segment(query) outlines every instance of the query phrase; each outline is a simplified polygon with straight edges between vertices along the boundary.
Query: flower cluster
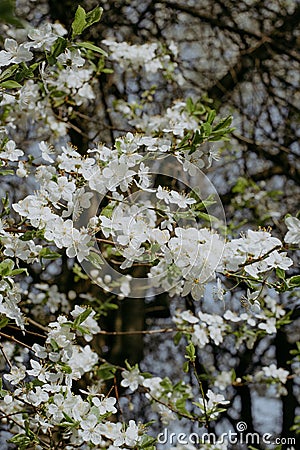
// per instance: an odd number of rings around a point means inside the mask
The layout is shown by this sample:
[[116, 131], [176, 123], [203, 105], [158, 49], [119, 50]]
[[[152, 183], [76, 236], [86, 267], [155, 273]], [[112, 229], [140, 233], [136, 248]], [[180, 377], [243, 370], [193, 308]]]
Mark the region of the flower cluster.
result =
[[[40, 426], [44, 433], [50, 432], [56, 426], [66, 427], [66, 439], [71, 445], [84, 443], [96, 445], [101, 444], [108, 448], [122, 448], [135, 447], [142, 438], [142, 429], [136, 424], [134, 420], [130, 420], [127, 426], [117, 421], [105, 421], [105, 419], [117, 413], [116, 404], [116, 398], [107, 396], [101, 393], [86, 392], [86, 398], [79, 394], [75, 395], [72, 391], [73, 382], [82, 378], [85, 373], [90, 373], [97, 364], [98, 360], [96, 353], [92, 351], [89, 345], [83, 347], [76, 344], [75, 337], [84, 333], [84, 337], [96, 334], [99, 330], [97, 323], [93, 318], [95, 313], [76, 306], [71, 315], [75, 320], [69, 322], [65, 316], [59, 316], [56, 322], [50, 322], [48, 335], [44, 347], [35, 343], [32, 349], [33, 355], [30, 361], [30, 368], [26, 369], [25, 365], [21, 363], [17, 366], [12, 366], [11, 371], [3, 376], [10, 384], [13, 389], [2, 392], [7, 414], [13, 411], [15, 419], [15, 427], [22, 428], [25, 422], [21, 412], [24, 404], [35, 411], [33, 426], [35, 432]], [[27, 379], [32, 381], [26, 384]]]
[[171, 68], [174, 69], [170, 56], [170, 54], [176, 56], [178, 52], [176, 44], [171, 41], [168, 53], [156, 42], [139, 45], [133, 45], [126, 42], [118, 42], [108, 39], [106, 39], [101, 42], [109, 48], [111, 61], [114, 61], [124, 69], [132, 68], [135, 70], [139, 70], [140, 68], [144, 68], [146, 72], [155, 73], [159, 70], [166, 70]]
[[278, 238], [272, 237], [270, 233], [266, 231], [256, 231], [248, 230], [246, 235], [239, 239], [233, 239], [226, 245], [224, 255], [225, 268], [229, 271], [237, 271], [241, 266], [251, 276], [255, 278], [260, 274], [275, 268], [286, 270], [293, 264], [293, 261], [288, 257], [286, 252], [280, 253], [277, 251], [282, 248], [282, 243]]

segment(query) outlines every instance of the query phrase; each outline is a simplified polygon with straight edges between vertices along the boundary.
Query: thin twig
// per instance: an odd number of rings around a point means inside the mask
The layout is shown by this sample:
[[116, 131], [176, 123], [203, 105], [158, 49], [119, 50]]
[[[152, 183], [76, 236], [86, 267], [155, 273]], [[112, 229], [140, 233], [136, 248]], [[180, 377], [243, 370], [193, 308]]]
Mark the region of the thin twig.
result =
[[11, 336], [5, 333], [1, 332], [0, 331], [0, 336], [1, 336], [16, 343], [29, 349], [32, 350], [32, 347], [20, 341], [13, 336]]
[[110, 335], [115, 335], [113, 336], [120, 335], [137, 335], [142, 334], [144, 335], [151, 334], [166, 333], [175, 332], [178, 330], [171, 328], [167, 328], [165, 329], [143, 330], [122, 331], [106, 331], [102, 330], [97, 333], [97, 334]]
[[[26, 334], [30, 334], [45, 339], [45, 335], [43, 335], [39, 333], [28, 330], [26, 330]], [[19, 331], [19, 328], [15, 326], [11, 325], [7, 325], [7, 328], [11, 329], [15, 331]]]
[[204, 413], [205, 419], [205, 426], [208, 430], [209, 428], [209, 420], [207, 412], [205, 395], [204, 393], [202, 381], [200, 379], [198, 373], [196, 369], [195, 361], [191, 361], [191, 362], [193, 369], [194, 374], [198, 383], [201, 395], [203, 402]]
[[34, 320], [30, 318], [27, 318], [27, 322], [28, 322], [45, 332], [48, 333], [49, 330], [44, 326]]
[[280, 245], [278, 245], [276, 246], [261, 256], [255, 259], [252, 259], [245, 262], [246, 263], [239, 264], [238, 268], [242, 268], [248, 265], [255, 264], [253, 263], [259, 262], [263, 260], [268, 256], [274, 251], [279, 250], [282, 246]]
[[7, 356], [3, 346], [1, 342], [0, 345], [0, 349], [7, 363], [11, 370], [12, 366], [12, 365]]
[[111, 241], [111, 240], [99, 238], [96, 238], [96, 241], [104, 243], [107, 243], [113, 245], [121, 245], [116, 242]]

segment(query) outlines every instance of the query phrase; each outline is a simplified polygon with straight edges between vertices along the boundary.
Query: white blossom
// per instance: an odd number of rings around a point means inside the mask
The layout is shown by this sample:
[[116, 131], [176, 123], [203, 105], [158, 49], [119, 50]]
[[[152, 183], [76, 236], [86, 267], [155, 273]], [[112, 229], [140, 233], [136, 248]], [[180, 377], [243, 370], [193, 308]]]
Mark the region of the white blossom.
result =
[[132, 392], [136, 390], [141, 383], [142, 385], [144, 381], [144, 377], [140, 374], [139, 368], [135, 368], [130, 371], [126, 370], [125, 369], [122, 373], [123, 380], [121, 381], [121, 385], [124, 387], [129, 387], [129, 388]]
[[286, 243], [295, 244], [299, 244], [300, 240], [300, 220], [295, 217], [290, 216], [285, 219], [286, 226], [288, 227], [288, 231], [286, 234], [284, 239]]

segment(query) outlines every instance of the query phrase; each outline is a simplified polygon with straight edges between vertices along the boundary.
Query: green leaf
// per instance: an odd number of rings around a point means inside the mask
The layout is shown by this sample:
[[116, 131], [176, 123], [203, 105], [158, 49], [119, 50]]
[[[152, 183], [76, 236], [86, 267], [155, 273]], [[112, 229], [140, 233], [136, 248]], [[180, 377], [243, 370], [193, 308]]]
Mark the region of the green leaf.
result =
[[0, 263], [0, 276], [4, 277], [7, 276], [11, 275], [11, 273], [14, 267], [14, 263], [13, 261], [9, 259], [6, 259]]
[[243, 194], [246, 190], [249, 185], [249, 181], [245, 178], [243, 177], [239, 177], [235, 185], [232, 189], [232, 192], [235, 193], [241, 193]]
[[225, 118], [221, 119], [217, 125], [213, 128], [213, 132], [215, 132], [219, 130], [228, 128], [231, 125], [233, 118], [231, 115]]
[[188, 112], [192, 113], [194, 109], [194, 105], [193, 101], [191, 97], [190, 97], [186, 100], [186, 104]]
[[72, 270], [73, 270], [74, 276], [74, 281], [76, 282], [80, 280], [78, 279], [81, 279], [86, 280], [90, 278], [86, 275], [82, 273], [82, 268], [76, 263], [75, 263]]
[[188, 98], [186, 102], [186, 108], [188, 112], [192, 115], [197, 116], [203, 115], [206, 111], [205, 106], [199, 101], [193, 102], [192, 98]]
[[[290, 288], [299, 287], [300, 285], [300, 275], [296, 275], [292, 277], [287, 280], [286, 281], [289, 287]], [[276, 268], [276, 272], [277, 274], [277, 270]]]
[[215, 221], [217, 220], [214, 216], [210, 216], [209, 214], [199, 211], [195, 211], [194, 213], [195, 217], [196, 215], [197, 217], [209, 222]]
[[76, 327], [76, 331], [82, 334], [83, 335], [87, 335], [85, 334], [91, 335], [91, 332], [86, 328], [79, 325], [79, 326]]
[[182, 337], [182, 333], [181, 332], [177, 332], [174, 337], [173, 340], [174, 340], [174, 344], [177, 345], [178, 345]]
[[104, 68], [100, 70], [100, 72], [108, 74], [110, 74], [114, 73], [114, 70], [112, 70], [114, 69]]
[[14, 173], [14, 171], [9, 169], [3, 169], [1, 170], [0, 168], [0, 175], [5, 176], [9, 175], [13, 175]]
[[208, 141], [211, 142], [216, 142], [221, 141], [221, 140], [225, 142], [229, 142], [230, 140], [231, 139], [227, 136], [225, 136], [235, 130], [232, 128], [227, 130], [226, 129], [226, 133], [219, 134], [214, 136], [213, 133], [208, 139]]
[[0, 329], [6, 327], [9, 322], [9, 318], [5, 316], [2, 316], [0, 319]]
[[68, 365], [64, 363], [61, 363], [59, 364], [61, 369], [64, 373], [71, 374], [72, 372], [72, 368]]
[[99, 22], [101, 18], [103, 12], [103, 8], [98, 6], [86, 14], [86, 22], [87, 24], [85, 28], [89, 27], [90, 26], [95, 23]]
[[148, 450], [155, 450], [156, 447], [152, 444], [155, 444], [156, 440], [157, 439], [147, 435], [143, 435], [139, 443], [139, 449]]
[[101, 256], [94, 252], [91, 252], [88, 256], [87, 260], [88, 259], [91, 262], [94, 267], [99, 268], [101, 269], [103, 265], [103, 258], [102, 260]]
[[216, 116], [216, 112], [215, 110], [211, 110], [211, 112], [210, 110], [207, 116], [207, 123], [211, 125], [213, 122]]
[[130, 371], [136, 367], [138, 368], [137, 363], [135, 366], [131, 366], [127, 359], [126, 358], [125, 363], [126, 367], [128, 371]]
[[1, 82], [0, 85], [1, 88], [9, 89], [13, 89], [20, 88], [23, 86], [21, 84], [13, 80], [8, 80]]
[[3, 71], [0, 76], [0, 80], [4, 80], [11, 77], [16, 71], [19, 67], [19, 66], [20, 65], [16, 64], [14, 65], [13, 65]]
[[71, 418], [68, 414], [63, 411], [62, 413], [68, 423], [74, 423], [74, 419]]
[[50, 250], [50, 249], [46, 247], [47, 248], [43, 248], [39, 253], [40, 258], [48, 259], [50, 260], [54, 260], [61, 257], [61, 254]]
[[31, 71], [32, 73], [35, 69], [36, 71], [36, 69], [40, 64], [41, 63], [37, 62], [32, 64], [29, 66], [29, 68]]
[[25, 62], [23, 62], [18, 66], [18, 70], [15, 76], [15, 78], [17, 82], [21, 82], [25, 79], [29, 79], [34, 77], [34, 71], [36, 67], [36, 65], [35, 64], [29, 67], [27, 66]]
[[106, 380], [113, 379], [115, 375], [117, 369], [112, 365], [108, 363], [103, 363], [99, 368], [97, 372], [97, 374], [101, 380]]
[[20, 240], [24, 241], [28, 241], [33, 239], [36, 238], [43, 238], [44, 232], [43, 230], [29, 230], [31, 231], [26, 231], [20, 238]]
[[169, 378], [167, 377], [166, 377], [160, 382], [160, 386], [164, 388], [163, 389], [167, 392], [172, 392], [173, 390], [173, 386]]
[[6, 259], [0, 263], [0, 276], [3, 277], [12, 277], [21, 273], [26, 272], [27, 276], [28, 274], [27, 269], [23, 268], [24, 269], [14, 269], [15, 263], [10, 259]]
[[202, 138], [206, 138], [210, 136], [212, 129], [211, 124], [208, 122], [204, 122], [206, 123], [201, 124], [200, 129], [201, 135], [204, 137]]
[[76, 36], [81, 34], [84, 30], [100, 20], [101, 16], [102, 16], [103, 8], [102, 8], [98, 6], [91, 11], [87, 13], [85, 11], [81, 6], [78, 6], [78, 7], [75, 14], [75, 18], [71, 26], [72, 28], [72, 39]]
[[73, 21], [71, 26], [72, 30], [72, 39], [76, 36], [81, 34], [84, 29], [85, 28], [87, 23], [86, 20], [86, 13], [84, 9], [79, 5], [76, 11], [74, 21]]
[[26, 436], [25, 434], [19, 433], [7, 441], [8, 443], [12, 443], [17, 445], [19, 450], [24, 450], [33, 445], [31, 444], [37, 443], [37, 441], [31, 437]]
[[192, 402], [192, 404], [198, 407], [203, 411], [204, 411], [205, 407], [204, 409], [204, 405], [198, 402]]
[[76, 46], [83, 48], [85, 48], [101, 54], [105, 56], [109, 56], [108, 55], [104, 50], [97, 46], [89, 42], [79, 42], [81, 43], [76, 43]]
[[74, 321], [74, 327], [77, 328], [80, 324], [86, 320], [88, 316], [92, 313], [93, 309], [92, 308], [88, 308], [84, 311], [78, 316], [76, 318]]
[[3, 389], [3, 383], [1, 377], [0, 379], [0, 397], [5, 397], [3, 396], [7, 395], [8, 391], [4, 390]]
[[60, 36], [52, 46], [51, 48], [51, 52], [49, 56], [47, 56], [47, 60], [49, 64], [54, 65], [56, 62], [57, 58], [60, 54], [64, 52], [67, 46], [67, 40], [61, 37]]
[[194, 134], [193, 141], [192, 139], [192, 144], [196, 146], [202, 142], [202, 138], [200, 134], [199, 130], [196, 130]]
[[29, 230], [31, 231], [26, 231], [19, 239], [23, 241], [28, 241], [34, 239], [36, 236], [37, 238], [36, 234], [36, 230]]
[[56, 58], [62, 53], [64, 52], [67, 46], [67, 40], [61, 37], [59, 37], [56, 41], [52, 47], [51, 56], [53, 56]]
[[28, 272], [26, 268], [18, 268], [20, 269], [15, 269], [11, 271], [10, 275], [13, 276], [20, 274], [25, 272], [27, 276], [28, 274]]
[[195, 346], [192, 342], [187, 346], [186, 347], [186, 353], [185, 358], [192, 362], [194, 362], [196, 358]]
[[188, 131], [186, 135], [185, 135], [181, 141], [178, 146], [178, 148], [182, 148], [187, 146], [188, 145], [188, 141], [192, 138], [193, 134], [191, 131]]
[[276, 273], [277, 277], [284, 280], [285, 278], [285, 272], [284, 270], [280, 268], [276, 268]]
[[55, 340], [53, 338], [52, 340], [51, 338], [50, 343], [52, 347], [53, 351], [55, 351], [59, 350], [59, 346]]
[[192, 420], [193, 416], [187, 411], [186, 406], [186, 398], [181, 398], [177, 400], [175, 404], [177, 412], [180, 414], [187, 416], [188, 415]]

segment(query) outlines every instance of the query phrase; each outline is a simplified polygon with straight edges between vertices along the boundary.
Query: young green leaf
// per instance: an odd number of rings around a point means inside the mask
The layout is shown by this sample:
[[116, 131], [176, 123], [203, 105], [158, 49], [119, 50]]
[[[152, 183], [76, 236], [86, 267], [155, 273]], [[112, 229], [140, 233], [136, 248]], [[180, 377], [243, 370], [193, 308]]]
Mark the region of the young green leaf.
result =
[[104, 9], [98, 6], [91, 11], [87, 13], [85, 11], [81, 6], [78, 6], [78, 7], [75, 14], [75, 18], [71, 26], [72, 28], [72, 39], [77, 36], [81, 34], [84, 30], [100, 20], [102, 15], [103, 10]]
[[9, 318], [4, 316], [3, 315], [0, 319], [0, 329], [5, 327], [7, 326], [9, 322]]
[[14, 262], [10, 259], [6, 259], [0, 263], [0, 276], [4, 277], [6, 276], [10, 276], [12, 271], [14, 267]]
[[9, 175], [13, 175], [14, 173], [14, 171], [9, 169], [3, 169], [1, 170], [0, 168], [0, 175], [5, 176]]
[[46, 258], [44, 259], [54, 260], [61, 257], [61, 254], [58, 253], [50, 250], [50, 249], [46, 247], [47, 248], [43, 248], [39, 253], [40, 258]]
[[73, 21], [71, 26], [72, 30], [72, 39], [76, 36], [81, 34], [86, 26], [87, 22], [86, 21], [86, 13], [84, 9], [79, 5], [76, 11], [74, 21]]
[[103, 8], [98, 6], [91, 11], [86, 14], [86, 28], [100, 21], [103, 12]]
[[209, 124], [211, 125], [213, 122], [216, 116], [216, 112], [215, 110], [211, 110], [211, 112], [210, 110], [207, 116], [207, 119], [206, 119]]
[[88, 257], [88, 259], [94, 267], [99, 268], [101, 268], [103, 265], [103, 259], [97, 253], [93, 252], [91, 252]]
[[79, 47], [88, 49], [101, 54], [105, 56], [109, 56], [108, 55], [104, 50], [99, 47], [95, 45], [90, 42], [80, 42], [76, 44]]
[[9, 89], [13, 89], [20, 88], [23, 86], [17, 82], [13, 80], [7, 80], [0, 83], [0, 85], [1, 88]]
[[117, 369], [112, 365], [108, 363], [103, 363], [99, 368], [97, 372], [98, 375], [101, 380], [106, 380], [113, 379], [115, 375], [115, 373]]
[[192, 362], [194, 362], [196, 358], [195, 346], [192, 342], [187, 346], [186, 347], [186, 353], [185, 358]]
[[87, 318], [92, 312], [93, 311], [92, 308], [88, 308], [84, 311], [78, 316], [76, 318], [74, 321], [74, 325], [75, 329], [77, 327], [87, 319]]
[[213, 129], [214, 132], [218, 130], [224, 129], [228, 128], [231, 125], [233, 118], [231, 115], [224, 118], [219, 121], [219, 122]]
[[[299, 287], [300, 285], [300, 275], [296, 275], [294, 276], [293, 276], [287, 280], [286, 280], [289, 287], [290, 288]], [[276, 271], [277, 273], [277, 268]]]

